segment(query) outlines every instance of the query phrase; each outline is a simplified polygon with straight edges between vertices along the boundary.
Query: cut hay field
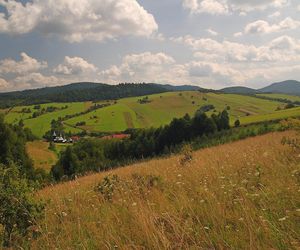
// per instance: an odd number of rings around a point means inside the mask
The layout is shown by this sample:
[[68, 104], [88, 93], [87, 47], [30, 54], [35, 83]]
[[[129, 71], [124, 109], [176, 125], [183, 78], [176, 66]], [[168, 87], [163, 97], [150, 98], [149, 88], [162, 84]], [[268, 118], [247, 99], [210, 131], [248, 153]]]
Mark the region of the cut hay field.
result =
[[50, 171], [51, 167], [57, 162], [58, 158], [57, 154], [49, 149], [49, 144], [48, 142], [40, 141], [36, 141], [32, 142], [27, 142], [26, 147], [28, 153], [30, 157], [33, 161], [35, 169], [36, 168], [41, 168], [47, 171]]
[[[295, 137], [295, 131], [273, 133], [195, 152], [192, 156], [192, 161], [182, 165], [180, 160], [183, 156], [176, 156], [166, 159], [157, 159], [108, 172], [80, 178], [74, 181], [46, 188], [38, 193], [38, 197], [49, 202], [46, 209], [46, 216], [44, 222], [40, 224], [41, 236], [30, 243], [30, 249], [175, 249], [300, 249], [300, 214], [299, 151], [294, 151], [291, 147], [282, 145], [281, 141], [283, 137]], [[101, 189], [94, 188], [101, 183]]]
[[[90, 131], [102, 131], [109, 132], [122, 131], [128, 128], [132, 128], [158, 127], [169, 123], [174, 117], [181, 117], [188, 113], [193, 116], [195, 111], [204, 105], [211, 104], [215, 106], [215, 112], [223, 111], [229, 105], [231, 110], [229, 111], [232, 125], [236, 119], [248, 115], [267, 115], [275, 112], [276, 108], [285, 106], [282, 103], [273, 101], [265, 100], [253, 97], [229, 94], [200, 93], [193, 90], [188, 92], [175, 92], [152, 95], [149, 96], [150, 103], [141, 104], [137, 101], [143, 97], [127, 98], [118, 100], [118, 103], [106, 108], [96, 110], [90, 113], [67, 120], [66, 123], [74, 126], [79, 122], [85, 121], [86, 125], [80, 128]], [[207, 114], [212, 114], [212, 111]]]

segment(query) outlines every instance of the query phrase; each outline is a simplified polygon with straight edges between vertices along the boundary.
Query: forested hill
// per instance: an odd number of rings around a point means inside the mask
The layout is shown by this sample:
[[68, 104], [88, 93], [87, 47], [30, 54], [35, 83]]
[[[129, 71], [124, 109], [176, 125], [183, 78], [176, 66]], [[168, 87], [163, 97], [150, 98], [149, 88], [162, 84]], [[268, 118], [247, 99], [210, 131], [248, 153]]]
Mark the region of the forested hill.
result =
[[63, 86], [42, 88], [40, 89], [28, 90], [5, 93], [0, 93], [0, 107], [9, 107], [15, 105], [27, 105], [54, 102], [70, 102], [93, 101], [97, 101], [111, 99], [118, 99], [127, 97], [147, 95], [170, 91], [161, 85], [140, 83], [142, 84], [128, 84], [130, 83], [116, 85], [112, 85], [97, 83], [81, 82], [83, 83], [75, 83]]

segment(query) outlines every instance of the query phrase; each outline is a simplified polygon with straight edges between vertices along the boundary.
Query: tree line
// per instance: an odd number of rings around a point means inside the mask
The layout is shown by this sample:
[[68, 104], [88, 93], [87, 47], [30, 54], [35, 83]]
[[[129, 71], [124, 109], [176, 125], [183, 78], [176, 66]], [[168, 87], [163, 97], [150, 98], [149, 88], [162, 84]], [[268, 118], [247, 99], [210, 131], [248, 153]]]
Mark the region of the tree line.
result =
[[136, 160], [144, 159], [171, 153], [180, 145], [185, 142], [188, 142], [198, 137], [213, 134], [219, 131], [230, 129], [229, 120], [229, 116], [227, 110], [218, 114], [214, 114], [209, 118], [204, 112], [198, 111], [191, 118], [187, 113], [184, 117], [173, 119], [171, 123], [165, 126], [159, 128], [141, 129], [128, 130], [127, 133], [130, 133], [131, 137], [123, 140], [115, 140], [105, 141], [97, 139], [84, 139], [72, 146], [70, 146], [62, 154], [57, 164], [52, 168], [51, 172], [55, 180], [60, 180], [64, 178], [69, 178], [89, 172], [97, 171], [101, 171], [120, 166]]

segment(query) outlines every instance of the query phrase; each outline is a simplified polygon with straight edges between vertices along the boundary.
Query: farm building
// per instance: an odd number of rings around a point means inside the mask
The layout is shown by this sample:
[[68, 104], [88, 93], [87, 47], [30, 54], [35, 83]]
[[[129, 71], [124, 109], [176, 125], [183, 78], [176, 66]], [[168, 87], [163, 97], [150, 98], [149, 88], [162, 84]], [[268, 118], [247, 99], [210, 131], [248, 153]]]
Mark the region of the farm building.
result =
[[128, 134], [112, 134], [114, 135], [110, 135], [106, 136], [100, 138], [103, 139], [108, 140], [115, 139], [121, 139], [119, 140], [128, 138], [131, 136]]
[[71, 138], [68, 139], [63, 136], [62, 135], [61, 133], [58, 137], [58, 135], [54, 130], [52, 137], [53, 142], [58, 143], [73, 143], [73, 139]]

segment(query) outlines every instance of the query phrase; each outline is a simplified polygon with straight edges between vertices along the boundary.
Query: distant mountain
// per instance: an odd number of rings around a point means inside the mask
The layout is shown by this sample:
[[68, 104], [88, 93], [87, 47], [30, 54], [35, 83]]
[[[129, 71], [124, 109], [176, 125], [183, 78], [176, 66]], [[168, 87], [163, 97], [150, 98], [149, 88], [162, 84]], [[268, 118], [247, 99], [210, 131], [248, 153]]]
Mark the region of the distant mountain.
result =
[[170, 84], [166, 84], [162, 85], [163, 84], [156, 84], [164, 88], [169, 91], [191, 91], [206, 90], [198, 86], [189, 85], [185, 85], [175, 86]]
[[222, 89], [221, 88], [221, 92], [231, 94], [254, 94], [258, 91], [256, 90], [251, 88], [239, 86], [235, 87], [230, 87]]
[[259, 89], [259, 92], [266, 93], [278, 93], [287, 94], [300, 95], [300, 83], [299, 81], [291, 80], [287, 80], [289, 81], [285, 81], [272, 84], [271, 85], [261, 89]]
[[235, 87], [230, 87], [219, 90], [224, 93], [237, 94], [246, 94], [267, 93], [280, 93], [285, 94], [300, 95], [300, 82], [293, 80], [287, 80], [289, 81], [277, 82], [279, 83], [274, 83], [266, 87], [259, 89], [254, 89], [246, 87], [239, 86]]
[[118, 99], [127, 97], [140, 96], [173, 91], [184, 91], [205, 90], [199, 87], [188, 85], [177, 86], [157, 84], [152, 83], [146, 84], [147, 83], [137, 84], [130, 83], [115, 85], [111, 85], [102, 83], [84, 82], [80, 82], [78, 83], [74, 83], [62, 86], [48, 87], [44, 88], [10, 92], [6, 93], [0, 93], [0, 107], [10, 107], [16, 105], [28, 105], [53, 102], [71, 102], [90, 101], [94, 101]]
[[115, 85], [111, 85], [100, 83], [81, 82], [62, 86], [44, 88], [4, 93], [0, 93], [0, 107], [10, 107], [16, 105], [28, 105], [53, 102], [71, 102], [92, 101], [96, 101], [118, 99], [128, 97], [148, 95], [153, 94], [167, 92], [168, 90], [159, 85], [151, 84], [130, 84], [130, 83]]

